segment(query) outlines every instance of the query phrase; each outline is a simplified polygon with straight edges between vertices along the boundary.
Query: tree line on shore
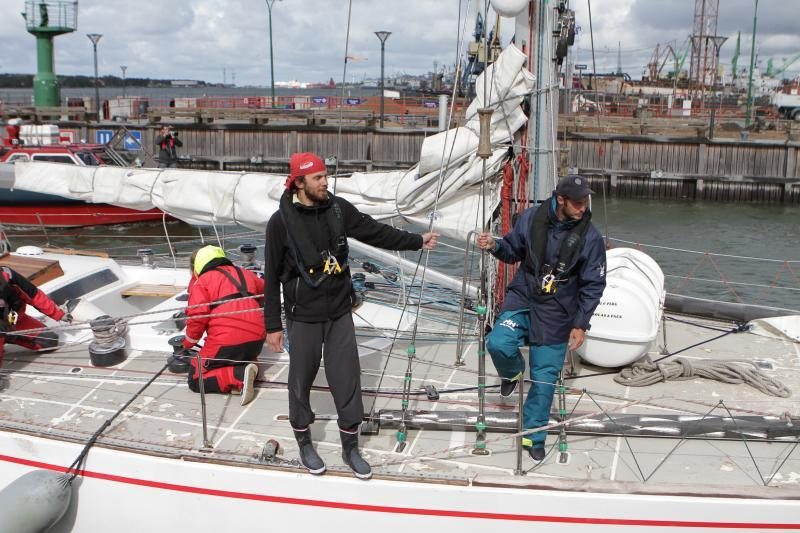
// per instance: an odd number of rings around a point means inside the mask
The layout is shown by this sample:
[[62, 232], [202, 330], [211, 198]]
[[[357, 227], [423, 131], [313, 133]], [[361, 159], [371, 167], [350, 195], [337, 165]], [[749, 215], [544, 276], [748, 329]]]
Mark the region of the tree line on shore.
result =
[[[98, 76], [98, 82], [101, 87], [123, 87], [123, 85], [129, 87], [171, 87], [171, 80], [163, 80], [147, 78], [125, 78], [124, 82], [120, 76]], [[34, 74], [0, 74], [0, 88], [18, 88], [29, 89], [33, 87]], [[94, 87], [94, 77], [81, 75], [58, 75], [57, 77], [59, 84], [62, 88], [89, 88]], [[199, 81], [197, 86], [207, 86], [205, 82]]]

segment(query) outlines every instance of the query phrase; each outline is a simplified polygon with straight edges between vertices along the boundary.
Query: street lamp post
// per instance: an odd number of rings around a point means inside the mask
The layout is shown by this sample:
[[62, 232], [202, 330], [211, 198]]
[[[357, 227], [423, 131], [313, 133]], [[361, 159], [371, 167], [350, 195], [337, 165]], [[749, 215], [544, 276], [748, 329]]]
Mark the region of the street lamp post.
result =
[[709, 131], [709, 138], [713, 140], [715, 125], [715, 116], [720, 99], [716, 92], [716, 88], [719, 65], [719, 56], [721, 47], [727, 39], [727, 37], [715, 36], [713, 38], [715, 49], [715, 55], [716, 57], [714, 74], [712, 84], [712, 106]]
[[391, 34], [389, 31], [376, 31], [375, 34], [379, 39], [381, 43], [381, 67], [380, 90], [380, 127], [384, 128], [384, 67], [385, 45], [386, 41]]
[[123, 88], [122, 97], [125, 98], [126, 96], [126, 71], [128, 67], [124, 65], [123, 66], [119, 66], [122, 72], [122, 83], [123, 85], [122, 90]]
[[271, 13], [273, 5], [276, 1], [282, 1], [280, 0], [265, 0], [268, 8], [269, 26], [270, 52], [270, 63], [271, 85], [271, 107], [275, 108], [275, 86], [274, 73], [273, 50], [272, 27], [272, 18]]
[[751, 119], [752, 103], [752, 95], [753, 75], [754, 69], [755, 47], [756, 42], [757, 20], [758, 0], [755, 0], [754, 9], [752, 39], [749, 72], [747, 98], [746, 115], [745, 128], [749, 128]]
[[94, 77], [95, 99], [95, 105], [98, 123], [101, 116], [100, 110], [100, 106], [98, 78], [97, 44], [103, 35], [101, 34], [92, 33], [87, 35], [93, 45], [94, 61]]

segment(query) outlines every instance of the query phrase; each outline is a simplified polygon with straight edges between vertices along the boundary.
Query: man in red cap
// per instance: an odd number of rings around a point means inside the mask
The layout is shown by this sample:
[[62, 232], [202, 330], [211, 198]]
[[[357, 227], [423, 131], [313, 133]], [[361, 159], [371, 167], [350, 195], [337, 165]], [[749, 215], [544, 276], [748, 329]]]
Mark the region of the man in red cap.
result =
[[313, 474], [322, 474], [327, 467], [314, 449], [309, 428], [316, 418], [310, 406], [310, 390], [317, 374], [324, 348], [326, 377], [337, 410], [343, 460], [359, 479], [369, 479], [372, 474], [370, 465], [361, 457], [358, 448], [358, 432], [363, 416], [358, 353], [352, 316], [353, 294], [348, 263], [348, 236], [370, 245], [391, 250], [433, 249], [438, 241], [438, 234], [430, 232], [419, 235], [396, 229], [359, 212], [352, 204], [327, 192], [328, 176], [324, 162], [313, 153], [297, 153], [290, 158], [290, 173], [279, 209], [269, 220], [266, 232], [265, 263], [265, 302], [264, 313], [268, 346], [275, 352], [283, 351], [283, 330], [279, 285], [281, 281], [290, 348], [289, 385], [289, 418], [297, 440], [302, 464]]

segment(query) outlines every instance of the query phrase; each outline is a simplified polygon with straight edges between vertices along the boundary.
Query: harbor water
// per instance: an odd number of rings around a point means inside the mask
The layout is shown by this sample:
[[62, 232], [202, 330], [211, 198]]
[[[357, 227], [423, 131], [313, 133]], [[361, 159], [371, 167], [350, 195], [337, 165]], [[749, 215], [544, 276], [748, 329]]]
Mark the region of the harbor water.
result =
[[[733, 302], [744, 302], [800, 310], [800, 211], [797, 207], [686, 202], [655, 200], [610, 199], [606, 203], [599, 197], [593, 206], [593, 221], [614, 247], [636, 247], [652, 256], [665, 272], [668, 292]], [[104, 226], [58, 231], [30, 228], [8, 232], [13, 246], [32, 244], [101, 251], [123, 259], [136, 260], [137, 249], [152, 248], [164, 267], [174, 263], [165, 235], [166, 226], [177, 264], [186, 264], [186, 259], [193, 249], [205, 243], [223, 242], [225, 248], [234, 252], [239, 244], [247, 242], [259, 245], [259, 258], [263, 256], [263, 233], [238, 227], [196, 228], [177, 221], [153, 223], [124, 226]], [[430, 265], [455, 276], [461, 276], [464, 268], [464, 243], [447, 239], [430, 257]], [[407, 253], [406, 258], [416, 261], [419, 253]]]

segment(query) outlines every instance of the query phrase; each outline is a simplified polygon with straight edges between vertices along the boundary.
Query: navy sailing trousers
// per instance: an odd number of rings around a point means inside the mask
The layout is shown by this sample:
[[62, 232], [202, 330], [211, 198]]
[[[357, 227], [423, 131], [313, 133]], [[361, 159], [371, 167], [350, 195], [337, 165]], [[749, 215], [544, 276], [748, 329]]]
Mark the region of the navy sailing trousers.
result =
[[[531, 345], [529, 352], [532, 385], [529, 389], [523, 409], [523, 428], [530, 429], [544, 426], [548, 424], [558, 374], [563, 365], [568, 343], [549, 345]], [[487, 347], [499, 375], [505, 379], [513, 379], [525, 370], [525, 364], [519, 348], [529, 342], [530, 317], [528, 309], [503, 312], [497, 319], [494, 327], [487, 338]], [[544, 447], [547, 432], [541, 431], [529, 435], [531, 447]], [[523, 439], [524, 444], [530, 444]]]

